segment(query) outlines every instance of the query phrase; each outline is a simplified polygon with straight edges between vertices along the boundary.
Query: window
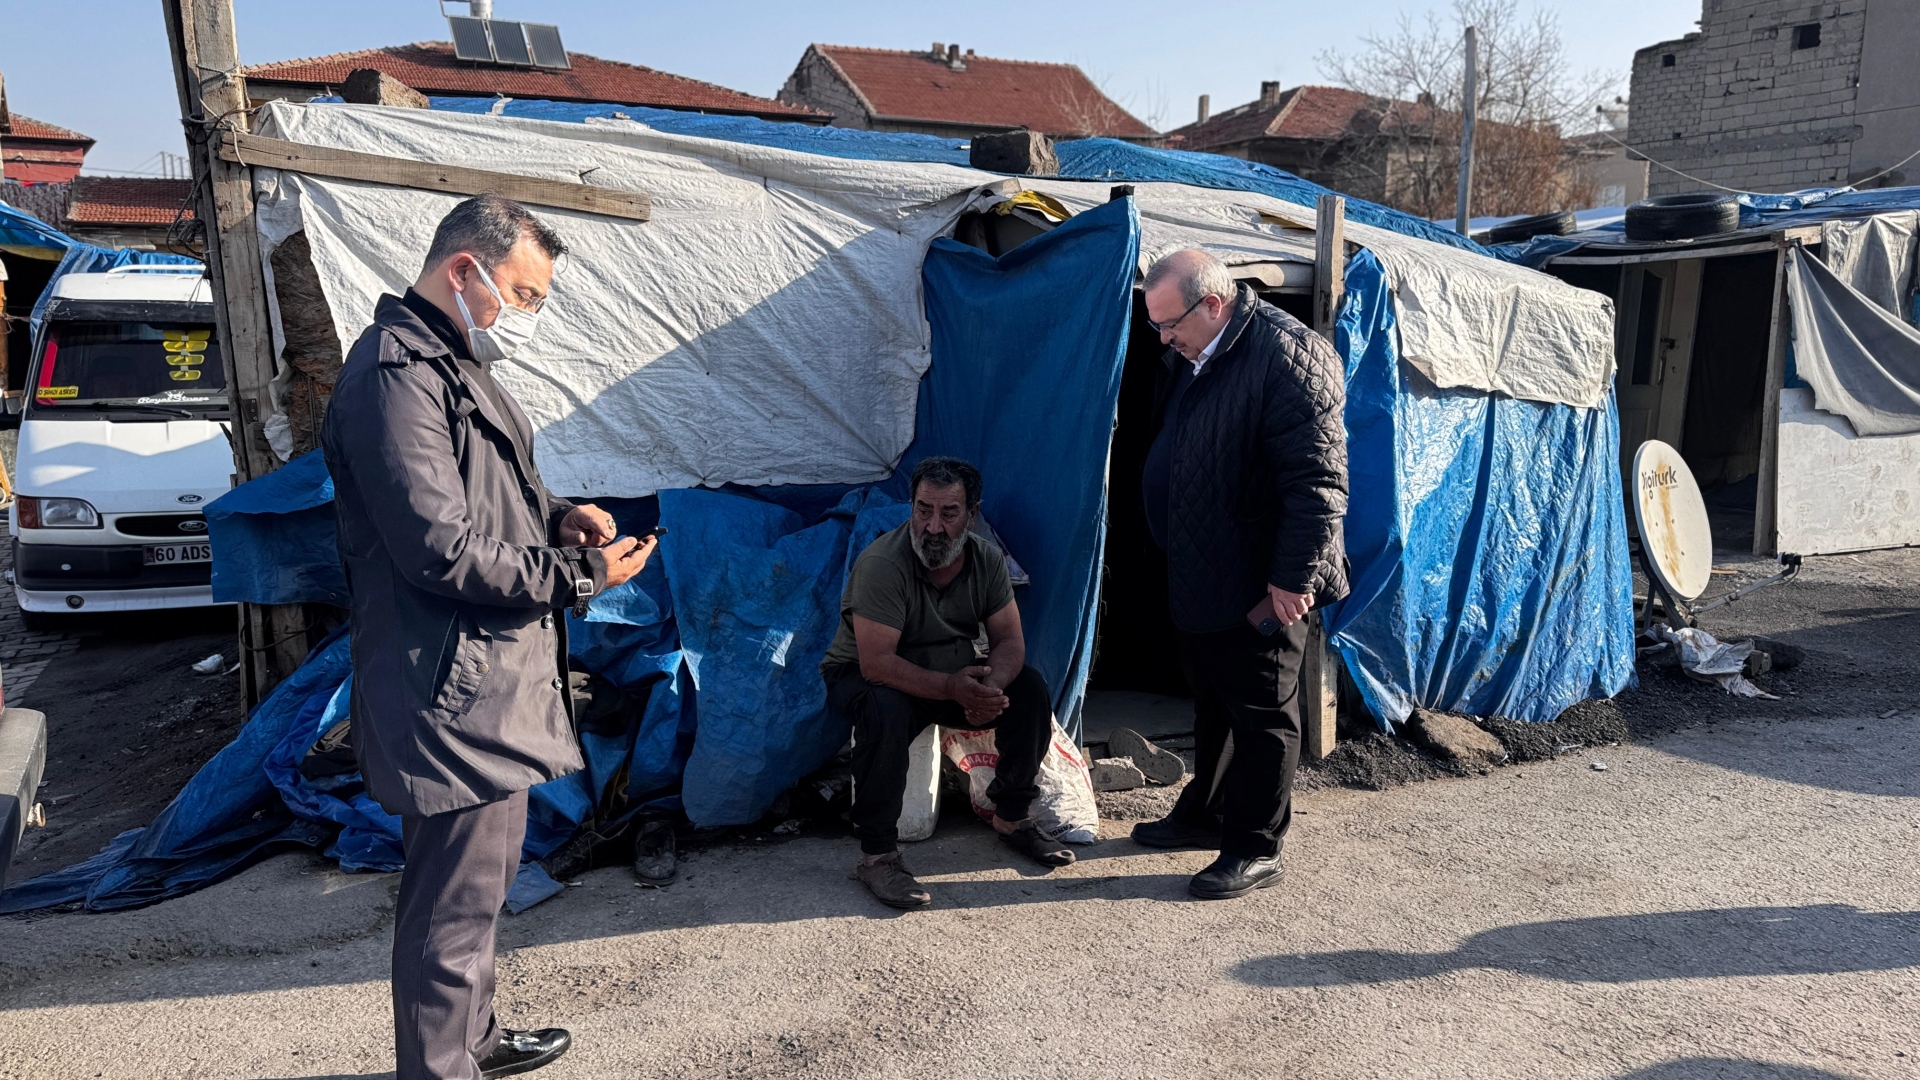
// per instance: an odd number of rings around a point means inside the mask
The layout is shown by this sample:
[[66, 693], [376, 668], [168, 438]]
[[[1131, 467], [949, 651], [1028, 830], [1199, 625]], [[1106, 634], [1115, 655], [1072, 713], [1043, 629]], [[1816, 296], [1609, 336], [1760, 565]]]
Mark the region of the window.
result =
[[1661, 63], [1663, 68], [1670, 68], [1676, 66], [1676, 59], [1675, 54], [1663, 54]]
[[74, 322], [54, 323], [39, 361], [32, 405], [39, 410], [160, 406], [174, 410], [225, 409], [227, 398], [221, 355], [210, 326], [124, 322]]
[[1792, 43], [1792, 49], [1796, 51], [1817, 48], [1821, 43], [1821, 25], [1817, 23], [1798, 25], [1793, 28]]

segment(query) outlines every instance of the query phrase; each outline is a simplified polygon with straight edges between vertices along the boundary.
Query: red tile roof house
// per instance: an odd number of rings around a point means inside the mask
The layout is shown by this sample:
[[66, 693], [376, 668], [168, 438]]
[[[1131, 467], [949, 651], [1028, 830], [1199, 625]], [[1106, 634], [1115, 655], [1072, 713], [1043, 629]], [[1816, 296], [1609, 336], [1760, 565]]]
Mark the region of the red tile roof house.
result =
[[[191, 187], [190, 180], [138, 177], [82, 176], [71, 182], [61, 227], [68, 235], [101, 246], [161, 250], [181, 250], [168, 244], [168, 233], [177, 218], [193, 219], [193, 209], [185, 207]], [[180, 251], [198, 256], [199, 251]]]
[[1105, 135], [1142, 143], [1157, 142], [1157, 133], [1105, 95], [1076, 65], [983, 58], [956, 45], [937, 44], [926, 52], [811, 44], [777, 96], [780, 101], [831, 112], [834, 126], [968, 138], [977, 133], [1027, 128], [1060, 139]]
[[822, 124], [831, 118], [825, 113], [803, 106], [777, 101], [641, 66], [570, 52], [571, 69], [557, 70], [517, 67], [457, 59], [451, 42], [423, 42], [415, 44], [255, 65], [244, 68], [249, 98], [255, 106], [274, 99], [301, 101], [337, 91], [353, 70], [374, 68], [421, 93], [432, 96], [497, 97], [619, 104]]
[[86, 154], [96, 141], [87, 136], [13, 112], [9, 131], [0, 134], [0, 159], [4, 159], [4, 179], [25, 183], [59, 183], [69, 181], [79, 174]]

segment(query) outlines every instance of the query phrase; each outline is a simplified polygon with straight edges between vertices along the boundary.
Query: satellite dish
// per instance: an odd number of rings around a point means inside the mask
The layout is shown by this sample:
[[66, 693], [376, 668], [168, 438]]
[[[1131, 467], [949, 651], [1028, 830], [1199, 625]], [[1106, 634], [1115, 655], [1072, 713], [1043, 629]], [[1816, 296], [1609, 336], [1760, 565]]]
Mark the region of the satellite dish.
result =
[[1684, 604], [1698, 598], [1710, 584], [1713, 550], [1709, 521], [1702, 496], [1687, 464], [1675, 448], [1659, 440], [1648, 440], [1637, 449], [1633, 465], [1634, 506], [1645, 566], [1657, 585]]

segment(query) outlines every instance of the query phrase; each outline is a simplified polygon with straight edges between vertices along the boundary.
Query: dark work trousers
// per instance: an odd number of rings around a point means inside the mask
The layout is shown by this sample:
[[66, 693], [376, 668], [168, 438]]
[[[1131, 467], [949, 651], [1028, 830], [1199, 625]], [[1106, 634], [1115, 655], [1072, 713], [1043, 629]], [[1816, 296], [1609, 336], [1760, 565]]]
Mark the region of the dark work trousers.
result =
[[1304, 618], [1265, 637], [1248, 624], [1212, 634], [1179, 634], [1182, 662], [1195, 697], [1196, 761], [1194, 775], [1176, 803], [1171, 816], [1190, 824], [1221, 829], [1223, 854], [1249, 858], [1277, 855], [1292, 816], [1291, 796], [1301, 737], [1299, 673], [1309, 626]]
[[527, 818], [527, 794], [523, 791], [499, 800], [427, 817], [403, 817], [404, 868], [396, 913], [392, 979], [398, 1080], [480, 1080], [477, 1060], [492, 1052], [501, 1034], [494, 1015], [496, 921], [519, 865]]
[[[864, 854], [883, 854], [897, 850], [898, 828], [907, 778], [909, 746], [929, 724], [972, 730], [959, 703], [918, 698], [901, 691], [867, 682], [855, 664], [844, 664], [826, 679], [830, 704], [851, 721], [854, 736], [852, 825]], [[995, 729], [998, 760], [988, 794], [1002, 820], [1017, 821], [1026, 818], [1038, 790], [1038, 770], [1052, 738], [1051, 695], [1043, 677], [1027, 666], [1005, 689], [1010, 704], [987, 728]]]

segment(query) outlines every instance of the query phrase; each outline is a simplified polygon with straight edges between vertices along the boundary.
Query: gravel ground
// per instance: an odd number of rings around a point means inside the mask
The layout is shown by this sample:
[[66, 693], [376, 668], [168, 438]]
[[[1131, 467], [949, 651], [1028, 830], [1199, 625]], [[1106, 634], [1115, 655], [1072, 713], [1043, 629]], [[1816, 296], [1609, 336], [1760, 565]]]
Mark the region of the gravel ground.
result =
[[[1124, 838], [1132, 822], [1164, 814], [1175, 787], [1102, 795], [1106, 840], [1054, 875], [1008, 868], [1009, 853], [961, 812], [908, 854], [939, 897], [933, 910], [903, 915], [880, 908], [845, 877], [856, 848], [831, 829], [807, 827], [799, 838], [697, 836], [676, 886], [642, 891], [623, 868], [583, 874], [576, 888], [504, 924], [501, 1002], [510, 1023], [570, 1025], [580, 1048], [542, 1076], [1142, 1076], [1821, 1078], [1914, 1076], [1920, 917], [1914, 909], [1920, 787], [1920, 550], [1810, 560], [1800, 579], [1705, 616], [1703, 626], [1726, 639], [1762, 632], [1806, 649], [1803, 666], [1757, 680], [1780, 700], [1743, 700], [1659, 668], [1615, 702], [1581, 705], [1554, 725], [1489, 724], [1516, 762], [1465, 778], [1388, 735], [1348, 739], [1328, 764], [1303, 769], [1286, 883], [1232, 904], [1191, 903], [1183, 886], [1205, 855], [1145, 851]], [[392, 1064], [385, 981], [394, 877], [341, 874], [320, 858], [289, 854], [198, 894], [133, 913], [0, 919], [0, 1077], [375, 1077]], [[27, 859], [40, 871], [88, 854], [117, 829], [146, 820], [227, 734], [230, 681], [188, 678], [183, 664], [233, 642], [225, 626], [162, 626], [81, 638], [23, 697], [54, 719], [50, 828], [30, 835]], [[1771, 572], [1766, 562], [1724, 555], [1715, 591]]]
[[[1048, 875], [1017, 867], [979, 824], [951, 823], [908, 855], [938, 896], [934, 909], [904, 915], [878, 907], [846, 875], [856, 849], [840, 838], [721, 846], [694, 853], [670, 889], [639, 889], [624, 869], [602, 870], [503, 927], [501, 1009], [513, 1024], [566, 1023], [579, 1047], [542, 1077], [1159, 1077], [1196, 1075], [1298, 1077], [1892, 1078], [1914, 1075], [1920, 916], [1914, 910], [1920, 716], [1735, 721], [1495, 772], [1374, 792], [1330, 788], [1303, 794], [1284, 884], [1229, 904], [1188, 901], [1183, 884], [1207, 856], [1148, 851], [1116, 837], [1086, 851], [1079, 865]], [[204, 892], [135, 913], [0, 922], [0, 1077], [359, 1077], [390, 1069], [390, 1014], [384, 984], [393, 878], [343, 875], [308, 856], [282, 856]]]

